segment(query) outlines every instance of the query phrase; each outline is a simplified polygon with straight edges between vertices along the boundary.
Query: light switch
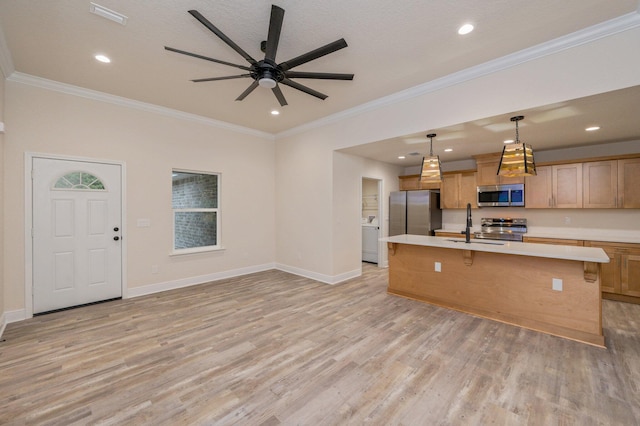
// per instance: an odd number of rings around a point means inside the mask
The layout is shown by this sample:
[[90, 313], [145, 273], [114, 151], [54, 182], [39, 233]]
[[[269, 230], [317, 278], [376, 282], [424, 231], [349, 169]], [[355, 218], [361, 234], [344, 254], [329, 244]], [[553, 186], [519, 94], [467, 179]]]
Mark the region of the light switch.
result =
[[556, 291], [562, 291], [563, 289], [563, 280], [561, 279], [553, 278], [552, 281], [552, 289]]

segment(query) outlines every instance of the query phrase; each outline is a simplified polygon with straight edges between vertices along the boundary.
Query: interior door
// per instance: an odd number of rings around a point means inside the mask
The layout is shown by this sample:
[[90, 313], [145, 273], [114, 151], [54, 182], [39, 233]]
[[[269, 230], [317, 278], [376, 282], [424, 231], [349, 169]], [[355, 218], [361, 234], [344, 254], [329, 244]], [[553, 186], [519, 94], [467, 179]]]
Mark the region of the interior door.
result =
[[122, 297], [121, 200], [121, 165], [34, 157], [33, 162], [33, 232], [33, 313], [39, 313], [118, 297]]

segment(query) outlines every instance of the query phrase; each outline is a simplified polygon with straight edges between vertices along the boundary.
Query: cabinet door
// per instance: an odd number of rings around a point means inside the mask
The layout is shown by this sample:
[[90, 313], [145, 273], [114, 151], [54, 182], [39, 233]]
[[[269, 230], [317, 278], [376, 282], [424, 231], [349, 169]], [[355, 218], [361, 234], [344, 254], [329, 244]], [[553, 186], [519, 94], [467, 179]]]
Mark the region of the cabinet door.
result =
[[467, 204], [470, 203], [472, 208], [477, 208], [477, 195], [476, 172], [466, 172], [460, 174], [460, 181], [459, 202], [458, 204], [460, 208], [466, 208]]
[[477, 162], [477, 185], [495, 185], [499, 184], [500, 179], [497, 173], [499, 162]]
[[618, 160], [618, 207], [625, 208], [640, 208], [640, 158], [636, 158], [632, 159]]
[[621, 285], [621, 293], [630, 296], [640, 297], [640, 250], [633, 250], [628, 253], [621, 255], [621, 275], [620, 279]]
[[399, 176], [399, 190], [403, 191], [404, 190], [416, 190], [421, 189], [420, 180], [419, 175], [410, 175], [408, 176]]
[[461, 175], [458, 173], [454, 174], [447, 174], [443, 175], [441, 186], [441, 195], [440, 199], [441, 209], [453, 209], [460, 208], [459, 204], [460, 194], [460, 181]]
[[583, 203], [582, 198], [583, 193], [582, 188], [582, 163], [575, 163], [577, 164], [557, 165], [552, 166], [553, 205], [557, 208], [582, 208]]
[[541, 167], [537, 167], [537, 176], [527, 176], [525, 179], [525, 208], [548, 208], [552, 207], [552, 166], [543, 166]]
[[611, 161], [589, 162], [583, 164], [583, 208], [617, 208], [618, 174], [617, 170], [618, 162], [615, 160]]

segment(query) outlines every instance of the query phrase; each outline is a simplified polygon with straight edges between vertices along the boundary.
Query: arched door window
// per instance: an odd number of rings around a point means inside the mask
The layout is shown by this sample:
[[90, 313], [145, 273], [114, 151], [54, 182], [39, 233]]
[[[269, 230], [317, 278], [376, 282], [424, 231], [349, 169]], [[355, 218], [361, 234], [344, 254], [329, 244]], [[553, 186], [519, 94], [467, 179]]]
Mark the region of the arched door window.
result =
[[95, 176], [87, 172], [75, 171], [58, 178], [53, 186], [54, 189], [73, 190], [81, 190], [102, 191], [107, 190], [101, 180]]

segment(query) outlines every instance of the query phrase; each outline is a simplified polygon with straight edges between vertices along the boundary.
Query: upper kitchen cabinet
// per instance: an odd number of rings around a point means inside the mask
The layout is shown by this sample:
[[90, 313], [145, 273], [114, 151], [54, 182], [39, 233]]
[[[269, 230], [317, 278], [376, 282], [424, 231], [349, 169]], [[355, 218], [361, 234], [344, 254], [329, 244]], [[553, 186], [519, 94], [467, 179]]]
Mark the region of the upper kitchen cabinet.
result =
[[618, 196], [618, 161], [614, 160], [607, 161], [587, 162], [583, 164], [583, 208], [616, 208]]
[[420, 180], [420, 175], [406, 175], [404, 176], [399, 176], [399, 190], [419, 190], [432, 189], [436, 190], [441, 188], [439, 183], [422, 183]]
[[525, 208], [583, 208], [582, 191], [582, 163], [573, 164], [546, 166], [542, 166], [536, 167], [537, 176], [527, 176], [525, 180]]
[[466, 207], [469, 202], [473, 208], [477, 208], [477, 195], [476, 172], [463, 172], [461, 173], [456, 173], [444, 174], [441, 186], [441, 196], [440, 203], [442, 209], [461, 209]]
[[630, 159], [626, 159], [618, 160], [617, 170], [618, 168], [618, 207], [625, 208], [640, 208], [640, 158], [632, 158]]
[[500, 176], [497, 174], [500, 162], [501, 153], [492, 153], [490, 154], [483, 154], [474, 156], [477, 166], [477, 174], [476, 178], [478, 186], [503, 184], [524, 183], [524, 177], [510, 177]]
[[583, 208], [582, 171], [582, 163], [575, 164], [557, 165], [552, 166], [552, 203], [555, 208]]
[[541, 166], [536, 168], [537, 172], [537, 176], [527, 176], [525, 179], [525, 207], [530, 208], [549, 208], [553, 207], [552, 201], [553, 197], [552, 193], [553, 189], [552, 182], [552, 166]]

